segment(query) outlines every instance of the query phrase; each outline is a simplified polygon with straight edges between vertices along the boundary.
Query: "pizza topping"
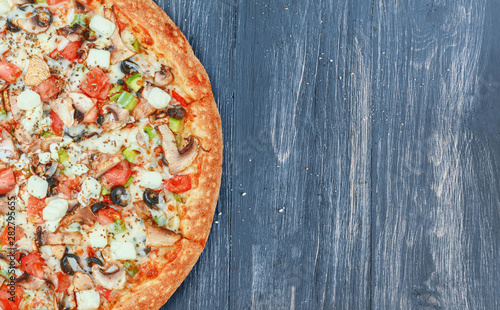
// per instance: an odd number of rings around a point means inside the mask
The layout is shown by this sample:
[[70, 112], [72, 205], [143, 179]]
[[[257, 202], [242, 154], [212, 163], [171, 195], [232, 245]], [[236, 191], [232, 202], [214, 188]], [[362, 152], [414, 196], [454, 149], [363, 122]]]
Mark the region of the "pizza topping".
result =
[[163, 228], [157, 226], [151, 223], [146, 223], [146, 230], [147, 234], [146, 245], [152, 247], [159, 247], [170, 246], [182, 238], [180, 235], [170, 230]]
[[17, 96], [17, 100], [16, 104], [19, 109], [24, 110], [32, 110], [41, 105], [41, 99], [39, 94], [31, 90], [27, 89], [26, 89]]
[[34, 34], [39, 34], [44, 32], [48, 30], [53, 21], [53, 17], [52, 13], [48, 8], [40, 6], [34, 7], [32, 5], [28, 4], [21, 7], [21, 9], [27, 10], [33, 13], [31, 16], [25, 19], [18, 19], [16, 22], [18, 27], [29, 33]]
[[146, 172], [142, 174], [141, 179], [141, 186], [148, 189], [160, 189], [161, 186], [163, 182], [163, 178], [161, 174], [157, 172]]
[[33, 175], [28, 179], [27, 188], [29, 193], [33, 196], [40, 199], [45, 198], [47, 193], [48, 188], [48, 184], [47, 181], [35, 175]]
[[30, 60], [27, 71], [24, 77], [24, 82], [26, 86], [37, 86], [50, 77], [51, 77], [50, 72], [49, 66], [47, 64], [43, 59], [38, 56], [33, 56]]
[[111, 252], [114, 258], [118, 260], [135, 260], [137, 256], [137, 253], [134, 244], [124, 241], [112, 241], [111, 243], [110, 241], [110, 246]]
[[69, 275], [74, 275], [75, 273], [73, 266], [78, 266], [80, 262], [80, 259], [78, 255], [69, 253], [65, 253], [64, 257], [61, 260], [60, 264], [61, 270], [65, 273]]
[[0, 161], [3, 162], [8, 162], [13, 159], [18, 159], [19, 155], [17, 149], [11, 136], [6, 130], [2, 130], [2, 133], [0, 143]]
[[111, 113], [112, 117], [102, 125], [105, 131], [107, 131], [119, 128], [126, 124], [129, 121], [130, 117], [129, 110], [112, 105], [105, 105], [102, 110], [106, 113]]
[[155, 85], [160, 87], [164, 87], [170, 84], [174, 81], [174, 77], [171, 71], [171, 68], [162, 65], [161, 70], [155, 73], [154, 78], [154, 83]]
[[159, 194], [156, 192], [150, 189], [146, 189], [144, 192], [143, 197], [144, 203], [149, 207], [155, 209], [157, 209], [157, 205], [159, 202]]
[[89, 26], [89, 28], [106, 38], [110, 38], [114, 32], [116, 28], [115, 24], [109, 20], [99, 15], [95, 15], [91, 20]]
[[[16, 279], [15, 283], [23, 288], [23, 289], [28, 290], [38, 290], [44, 283], [45, 285], [45, 281], [39, 278], [33, 276], [25, 272], [21, 276]], [[27, 257], [26, 255], [23, 259]]]
[[100, 297], [99, 293], [95, 290], [93, 289], [77, 292], [75, 293], [78, 307], [78, 310], [94, 310], [99, 308], [100, 304]]
[[155, 108], [158, 109], [163, 109], [167, 107], [171, 99], [170, 95], [161, 89], [157, 87], [153, 87], [149, 93], [146, 98], [149, 104]]
[[73, 100], [68, 97], [64, 98], [58, 98], [52, 101], [50, 105], [52, 110], [59, 118], [65, 126], [69, 128], [73, 125], [75, 120], [74, 116], [75, 114], [75, 110], [73, 106]]
[[89, 290], [94, 288], [95, 286], [94, 282], [91, 277], [87, 274], [80, 271], [76, 271], [74, 274], [73, 280], [72, 284], [73, 284], [74, 289], [76, 292]]
[[88, 66], [91, 67], [99, 67], [103, 69], [108, 69], [110, 65], [110, 59], [111, 55], [109, 51], [96, 49], [93, 48], [89, 50], [88, 55], [86, 61]]
[[47, 230], [51, 232], [55, 232], [59, 224], [59, 223], [66, 213], [68, 209], [69, 205], [67, 200], [63, 199], [52, 199], [43, 210], [43, 218], [46, 222], [46, 226]]
[[179, 151], [177, 147], [177, 142], [171, 130], [165, 125], [157, 126], [157, 130], [161, 137], [162, 142], [162, 146], [165, 156], [167, 162], [169, 167], [170, 173], [174, 175], [179, 173], [183, 171], [191, 165], [197, 157], [199, 149], [199, 145], [197, 139], [191, 136], [188, 140], [188, 143], [183, 149]]
[[122, 265], [115, 264], [105, 270], [103, 270], [100, 266], [96, 265], [92, 266], [92, 271], [94, 278], [99, 285], [107, 289], [113, 290], [116, 289], [123, 289], [126, 283], [126, 272]]

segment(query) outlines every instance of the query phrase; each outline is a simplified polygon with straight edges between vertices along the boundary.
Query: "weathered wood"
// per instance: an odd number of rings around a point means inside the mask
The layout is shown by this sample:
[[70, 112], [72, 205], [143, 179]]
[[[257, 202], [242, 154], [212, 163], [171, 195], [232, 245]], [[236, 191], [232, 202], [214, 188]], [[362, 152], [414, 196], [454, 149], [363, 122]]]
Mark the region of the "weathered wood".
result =
[[234, 17], [236, 13], [236, 7], [228, 1], [205, 1], [201, 0], [177, 1], [170, 1], [160, 0], [156, 2], [166, 11], [183, 32], [193, 47], [195, 53], [203, 63], [211, 79], [215, 98], [222, 115], [225, 147], [224, 162], [225, 172], [223, 176], [220, 196], [210, 237], [200, 259], [182, 285], [162, 309], [227, 309], [229, 300], [229, 269], [230, 245], [229, 220], [231, 205], [231, 175], [227, 173], [227, 167], [230, 167], [232, 159], [231, 142], [233, 118], [234, 68], [231, 64], [234, 63]]
[[230, 309], [324, 309], [340, 308], [361, 309], [369, 307], [370, 195], [369, 109], [370, 91], [370, 25], [371, 7], [356, 1], [282, 1], [239, 1], [236, 44], [236, 86], [234, 112], [233, 165], [228, 172], [232, 177], [234, 186], [231, 217], [231, 271]]
[[499, 223], [498, 170], [498, 133], [493, 137], [469, 126], [473, 124], [490, 128], [476, 115], [484, 100], [480, 95], [480, 88], [488, 62], [483, 56], [490, 51], [491, 43], [485, 35], [485, 26], [498, 28], [498, 5], [492, 13], [496, 20], [491, 25], [486, 25], [487, 1], [454, 0], [450, 1], [377, 1], [374, 8], [373, 65], [374, 86], [373, 91], [373, 222], [372, 309], [499, 309], [499, 230], [494, 228]]
[[500, 2], [493, 0], [393, 0], [383, 1], [327, 0], [286, 2], [281, 0], [248, 1], [240, 0], [159, 0], [160, 4], [185, 33], [210, 75], [223, 120], [225, 143], [223, 183], [215, 224], [204, 254], [184, 283], [162, 309], [500, 309], [500, 229], [500, 191], [500, 110], [497, 105], [500, 93]]

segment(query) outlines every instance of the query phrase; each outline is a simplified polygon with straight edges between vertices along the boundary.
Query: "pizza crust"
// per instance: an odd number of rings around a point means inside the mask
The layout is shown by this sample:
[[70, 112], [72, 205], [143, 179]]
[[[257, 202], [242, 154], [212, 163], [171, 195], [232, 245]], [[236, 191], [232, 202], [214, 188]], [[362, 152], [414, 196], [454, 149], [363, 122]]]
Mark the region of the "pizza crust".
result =
[[158, 309], [166, 302], [184, 280], [198, 259], [204, 247], [210, 231], [214, 214], [220, 187], [222, 168], [222, 130], [220, 116], [212, 93], [210, 81], [204, 68], [193, 52], [189, 43], [183, 34], [163, 10], [150, 0], [108, 0], [105, 5], [114, 7], [119, 20], [132, 26], [135, 35], [141, 38], [142, 44], [155, 51], [160, 58], [169, 64], [175, 77], [175, 85], [182, 88], [190, 104], [187, 112], [196, 115], [187, 125], [192, 133], [199, 138], [203, 149], [196, 162], [200, 170], [197, 185], [190, 191], [188, 200], [181, 212], [181, 218], [180, 231], [184, 238], [180, 242], [182, 249], [176, 259], [163, 267], [157, 278], [142, 283], [118, 299], [118, 303], [111, 305], [107, 309]]

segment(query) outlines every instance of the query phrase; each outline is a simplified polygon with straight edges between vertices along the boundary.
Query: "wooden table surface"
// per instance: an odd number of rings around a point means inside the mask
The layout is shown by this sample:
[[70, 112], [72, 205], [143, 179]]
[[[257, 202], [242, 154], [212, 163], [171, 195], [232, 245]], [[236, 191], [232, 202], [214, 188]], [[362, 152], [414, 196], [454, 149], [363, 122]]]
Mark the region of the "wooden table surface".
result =
[[221, 191], [212, 232], [204, 252], [189, 276], [163, 309], [500, 309], [500, 30], [500, 0], [161, 0], [157, 1], [179, 26], [208, 71], [221, 114], [224, 133], [224, 168]]

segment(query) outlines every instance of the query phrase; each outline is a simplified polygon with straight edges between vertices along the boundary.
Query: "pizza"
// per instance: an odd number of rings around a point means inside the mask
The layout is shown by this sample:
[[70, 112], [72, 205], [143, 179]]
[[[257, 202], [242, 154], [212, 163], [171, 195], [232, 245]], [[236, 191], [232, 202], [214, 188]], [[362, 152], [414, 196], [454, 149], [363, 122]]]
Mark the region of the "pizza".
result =
[[0, 309], [157, 309], [163, 305], [187, 276], [203, 250], [210, 231], [220, 185], [222, 158], [221, 122], [208, 76], [182, 33], [164, 12], [150, 0], [0, 0]]

